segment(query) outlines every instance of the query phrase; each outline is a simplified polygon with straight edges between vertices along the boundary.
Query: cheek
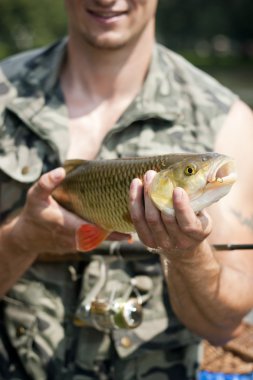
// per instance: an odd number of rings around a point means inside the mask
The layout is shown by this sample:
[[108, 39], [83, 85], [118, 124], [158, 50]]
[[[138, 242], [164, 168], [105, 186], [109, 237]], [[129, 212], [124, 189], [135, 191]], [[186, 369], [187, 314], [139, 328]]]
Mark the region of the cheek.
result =
[[65, 0], [65, 7], [68, 14], [76, 14], [77, 12], [78, 6], [78, 2], [76, 1], [69, 0]]
[[156, 13], [158, 0], [132, 0], [131, 3], [131, 7], [130, 5], [131, 10], [142, 14], [142, 15], [146, 20], [152, 18]]
[[149, 6], [147, 5], [154, 7], [154, 9], [157, 5], [158, 0], [157, 2], [157, 0], [132, 0], [131, 3], [135, 6], [141, 5], [142, 6]]

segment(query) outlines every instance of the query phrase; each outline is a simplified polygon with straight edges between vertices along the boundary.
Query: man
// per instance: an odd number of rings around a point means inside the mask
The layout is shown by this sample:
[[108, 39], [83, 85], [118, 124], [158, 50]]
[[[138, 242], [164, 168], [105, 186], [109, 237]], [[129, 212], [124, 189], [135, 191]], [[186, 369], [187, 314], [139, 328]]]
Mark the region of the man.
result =
[[[250, 148], [253, 134], [253, 118], [250, 109], [228, 90], [194, 68], [181, 57], [154, 43], [156, 0], [66, 0], [69, 37], [47, 48], [13, 57], [1, 63], [1, 119], [0, 165], [1, 185], [0, 286], [2, 295], [1, 356], [0, 372], [3, 379], [182, 379], [193, 378], [197, 359], [198, 335], [220, 345], [240, 333], [241, 319], [252, 307], [253, 263], [252, 252], [217, 253], [210, 244], [231, 242], [244, 243], [252, 241], [252, 219], [253, 205], [251, 193], [253, 160]], [[147, 260], [135, 261], [92, 255], [79, 261], [76, 253], [75, 232], [85, 222], [59, 206], [51, 196], [53, 190], [63, 180], [65, 173], [61, 166], [66, 158], [98, 159], [188, 151], [201, 152], [215, 150], [233, 156], [237, 162], [239, 179], [229, 195], [206, 212], [195, 215], [183, 190], [179, 188], [174, 192], [175, 219], [160, 213], [152, 204], [143, 189], [152, 180], [153, 172], [148, 171], [143, 185], [138, 179], [133, 180], [130, 191], [130, 212], [140, 239], [147, 246], [159, 249], [160, 255], [148, 256]], [[143, 321], [136, 329], [103, 328], [103, 323], [90, 314], [80, 318], [80, 310], [90, 310], [91, 301], [103, 299], [106, 304], [123, 297], [127, 303], [132, 296], [139, 300], [143, 310]], [[162, 276], [163, 271], [167, 284], [168, 294]], [[116, 240], [125, 236], [111, 236]]]

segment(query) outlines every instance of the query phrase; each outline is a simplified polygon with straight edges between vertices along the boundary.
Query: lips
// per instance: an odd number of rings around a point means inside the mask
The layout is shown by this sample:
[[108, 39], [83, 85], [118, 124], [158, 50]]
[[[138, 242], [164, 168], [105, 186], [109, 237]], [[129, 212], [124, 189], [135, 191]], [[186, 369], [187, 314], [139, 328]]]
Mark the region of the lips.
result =
[[88, 13], [93, 16], [99, 18], [107, 20], [110, 19], [118, 17], [126, 14], [128, 12], [124, 11], [113, 11], [95, 10], [88, 10]]

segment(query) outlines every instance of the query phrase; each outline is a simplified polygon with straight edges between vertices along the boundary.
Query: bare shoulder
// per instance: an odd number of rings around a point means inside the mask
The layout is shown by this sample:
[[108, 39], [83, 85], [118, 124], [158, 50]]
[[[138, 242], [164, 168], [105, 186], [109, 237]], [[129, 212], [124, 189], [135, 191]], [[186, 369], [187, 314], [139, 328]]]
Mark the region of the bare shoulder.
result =
[[240, 185], [240, 189], [249, 187], [252, 192], [253, 180], [253, 156], [252, 152], [253, 144], [253, 113], [250, 107], [243, 102], [239, 100], [235, 102], [225, 120], [221, 129], [217, 135], [214, 150], [230, 156], [235, 159], [238, 176], [238, 184]]
[[[212, 206], [208, 210], [213, 220], [213, 231], [211, 238], [211, 243], [235, 243], [240, 244], [253, 243], [253, 199], [252, 195], [253, 183], [253, 114], [251, 108], [238, 99], [233, 105], [216, 139], [215, 150], [221, 153], [229, 155], [235, 159], [236, 167], [238, 178], [231, 190], [224, 198]], [[253, 251], [242, 251], [240, 252], [219, 254], [219, 257], [224, 261], [234, 262], [237, 267], [243, 266], [243, 271], [246, 268], [253, 272]]]
[[216, 139], [215, 150], [221, 151], [225, 154], [235, 155], [237, 156], [240, 152], [239, 147], [242, 147], [242, 143], [246, 144], [250, 148], [252, 148], [253, 126], [253, 113], [250, 107], [245, 103], [238, 99], [233, 105], [230, 110]]

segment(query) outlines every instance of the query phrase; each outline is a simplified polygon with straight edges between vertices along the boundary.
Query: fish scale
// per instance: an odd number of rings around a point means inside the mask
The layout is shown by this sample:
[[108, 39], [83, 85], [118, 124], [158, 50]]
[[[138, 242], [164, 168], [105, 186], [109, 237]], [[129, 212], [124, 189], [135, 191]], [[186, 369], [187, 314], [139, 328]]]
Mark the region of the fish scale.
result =
[[[213, 152], [199, 154], [195, 153], [177, 154], [172, 154], [148, 157], [141, 157], [121, 159], [88, 161], [82, 160], [68, 160], [64, 165], [66, 176], [62, 183], [54, 190], [53, 196], [59, 204], [92, 224], [98, 226], [97, 230], [86, 229], [87, 236], [96, 239], [88, 246], [94, 246], [111, 232], [116, 231], [125, 233], [135, 231], [134, 227], [131, 221], [129, 210], [129, 192], [131, 181], [136, 177], [142, 180], [145, 173], [149, 170], [154, 170], [158, 172], [151, 185], [152, 190], [149, 194], [154, 203], [161, 211], [165, 211], [172, 207], [172, 193], [174, 187], [179, 186], [184, 188], [196, 203], [196, 193], [201, 198], [210, 182], [214, 182], [216, 188], [222, 188], [226, 189], [209, 200], [196, 205], [197, 211], [217, 200], [227, 192], [234, 180], [225, 181], [233, 171], [230, 158]], [[209, 179], [213, 166], [219, 175], [219, 178]], [[185, 173], [188, 165], [194, 168], [193, 172]], [[195, 180], [195, 169], [197, 167]], [[97, 232], [100, 237], [95, 236]]]
[[[129, 192], [130, 184], [133, 178], [137, 177], [142, 179], [146, 171], [150, 169], [158, 171], [169, 166], [177, 160], [171, 155], [166, 156], [161, 156], [113, 160], [97, 161], [76, 161], [81, 164], [68, 173], [64, 182], [55, 191], [53, 195], [61, 205], [85, 219], [93, 223], [101, 225], [106, 229], [112, 230], [116, 223], [118, 232], [135, 231], [131, 222], [128, 209]], [[68, 195], [68, 200], [61, 196], [62, 192], [66, 192]], [[80, 198], [75, 195], [80, 193]], [[179, 154], [180, 158], [185, 155]]]

